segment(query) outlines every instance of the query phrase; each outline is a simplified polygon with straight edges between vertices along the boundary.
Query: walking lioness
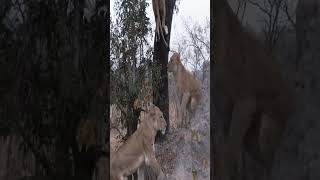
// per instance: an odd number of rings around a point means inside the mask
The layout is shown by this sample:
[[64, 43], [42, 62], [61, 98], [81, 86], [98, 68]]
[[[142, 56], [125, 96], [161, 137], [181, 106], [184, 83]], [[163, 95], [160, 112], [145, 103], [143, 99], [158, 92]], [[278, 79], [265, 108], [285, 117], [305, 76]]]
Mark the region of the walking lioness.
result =
[[201, 85], [199, 81], [188, 71], [186, 69], [181, 62], [180, 58], [180, 54], [176, 52], [172, 55], [168, 64], [168, 72], [172, 72], [173, 73], [176, 84], [177, 84], [178, 92], [180, 95], [179, 99], [180, 101], [180, 106], [178, 112], [179, 119], [183, 117], [184, 121], [182, 121], [184, 125], [185, 125], [190, 122], [187, 122], [186, 114], [186, 110], [188, 110], [194, 113], [198, 104], [199, 104], [201, 97], [201, 88], [200, 90]]
[[245, 179], [246, 175], [252, 170], [249, 166], [245, 166], [247, 154], [259, 164], [254, 164], [263, 168], [260, 172], [253, 172], [258, 174], [255, 179], [271, 179], [272, 170], [275, 154], [281, 143], [283, 134], [286, 130], [287, 122], [294, 111], [295, 101], [294, 92], [289, 83], [284, 77], [282, 71], [284, 71], [272, 52], [266, 49], [254, 33], [245, 28], [226, 0], [216, 0], [212, 3], [214, 20], [213, 27], [213, 37], [215, 37], [213, 49], [214, 55], [213, 88], [214, 86], [213, 100], [215, 109], [214, 116], [214, 129], [210, 132], [214, 132], [212, 143], [215, 156], [213, 156], [213, 179], [234, 180]]
[[111, 158], [111, 180], [122, 180], [126, 177], [130, 175], [134, 172], [141, 166], [145, 165], [150, 166], [153, 170], [158, 176], [157, 180], [158, 179], [164, 179], [164, 174], [155, 156], [154, 141], [157, 131], [160, 130], [164, 133], [166, 128], [166, 122], [160, 109], [156, 106], [152, 104], [145, 113], [145, 118], [141, 119], [141, 122], [138, 128], [129, 138], [119, 149]]

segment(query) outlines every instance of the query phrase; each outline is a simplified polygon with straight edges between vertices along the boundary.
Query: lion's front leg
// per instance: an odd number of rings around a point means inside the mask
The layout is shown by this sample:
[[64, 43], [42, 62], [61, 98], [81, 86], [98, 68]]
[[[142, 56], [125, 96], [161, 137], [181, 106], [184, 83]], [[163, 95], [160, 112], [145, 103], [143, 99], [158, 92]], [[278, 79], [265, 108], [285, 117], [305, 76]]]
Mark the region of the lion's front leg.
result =
[[183, 94], [180, 107], [182, 108], [180, 108], [183, 120], [185, 127], [186, 127], [188, 123], [187, 110], [187, 103], [190, 97], [190, 93], [188, 92], [184, 93]]
[[154, 153], [150, 153], [149, 156], [148, 160], [146, 164], [151, 167], [153, 171], [157, 174], [157, 180], [164, 180], [165, 178], [165, 176], [161, 168], [161, 167], [156, 159], [155, 155]]
[[138, 179], [140, 180], [144, 180], [145, 178], [144, 174], [145, 176], [145, 166], [143, 163], [138, 169]]
[[246, 98], [238, 101], [235, 105], [233, 109], [232, 115], [232, 119], [229, 130], [224, 147], [224, 162], [225, 166], [223, 170], [223, 175], [226, 180], [237, 179], [238, 175], [236, 173], [239, 168], [238, 166], [241, 155], [243, 143], [243, 140], [249, 127], [252, 122], [252, 116], [256, 109], [256, 103], [254, 98]]
[[180, 102], [176, 104], [176, 107], [177, 119], [179, 123], [179, 127], [183, 127], [183, 120], [181, 106]]

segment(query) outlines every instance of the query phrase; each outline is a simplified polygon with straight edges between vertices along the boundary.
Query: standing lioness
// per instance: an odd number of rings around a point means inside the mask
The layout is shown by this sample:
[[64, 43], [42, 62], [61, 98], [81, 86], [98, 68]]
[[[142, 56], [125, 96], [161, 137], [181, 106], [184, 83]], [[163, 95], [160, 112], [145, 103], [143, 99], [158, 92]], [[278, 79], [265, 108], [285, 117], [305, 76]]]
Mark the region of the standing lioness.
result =
[[180, 99], [180, 108], [178, 112], [178, 116], [181, 118], [183, 117], [184, 121], [182, 121], [185, 126], [188, 122], [187, 121], [188, 118], [185, 117], [187, 109], [193, 113], [195, 112], [196, 108], [200, 101], [201, 97], [201, 88], [200, 90], [201, 85], [199, 81], [188, 71], [186, 69], [181, 62], [179, 53], [175, 52], [171, 57], [169, 62], [168, 65], [168, 72], [172, 72], [174, 76], [175, 81], [177, 85], [178, 91], [180, 94], [179, 101]]
[[164, 179], [164, 174], [161, 169], [161, 167], [157, 161], [155, 156], [154, 141], [157, 131], [160, 130], [164, 132], [166, 128], [166, 123], [162, 113], [160, 109], [156, 106], [152, 104], [145, 114], [145, 118], [141, 119], [141, 122], [139, 127], [119, 149], [111, 158], [111, 180], [122, 180], [136, 171], [141, 165], [145, 164], [151, 167], [158, 176], [157, 180], [158, 179]]

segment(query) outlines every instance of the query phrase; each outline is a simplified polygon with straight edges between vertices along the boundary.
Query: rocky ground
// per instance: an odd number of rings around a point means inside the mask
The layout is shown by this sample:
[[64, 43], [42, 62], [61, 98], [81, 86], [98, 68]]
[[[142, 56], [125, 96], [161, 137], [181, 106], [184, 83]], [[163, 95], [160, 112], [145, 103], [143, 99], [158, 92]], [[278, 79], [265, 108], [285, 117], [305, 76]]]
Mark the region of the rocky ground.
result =
[[156, 145], [157, 153], [157, 157], [165, 173], [170, 180], [192, 180], [197, 179], [202, 180], [210, 178], [210, 100], [209, 71], [207, 71], [201, 78], [199, 73], [197, 78], [202, 80], [202, 92], [203, 96], [200, 105], [191, 121], [191, 125], [186, 128], [180, 128], [178, 124], [181, 123], [176, 117], [175, 104], [173, 101], [175, 100], [175, 92], [174, 83], [171, 78], [169, 80], [170, 122], [173, 122], [172, 128], [165, 141]]

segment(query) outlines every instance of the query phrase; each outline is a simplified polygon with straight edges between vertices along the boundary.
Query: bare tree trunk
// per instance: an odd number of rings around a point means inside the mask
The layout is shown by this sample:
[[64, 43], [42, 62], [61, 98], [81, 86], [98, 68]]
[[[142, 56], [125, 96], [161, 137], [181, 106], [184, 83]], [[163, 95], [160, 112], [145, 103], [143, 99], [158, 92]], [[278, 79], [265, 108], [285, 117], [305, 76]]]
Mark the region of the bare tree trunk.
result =
[[[154, 41], [154, 46], [153, 63], [155, 68], [153, 68], [153, 72], [152, 76], [153, 80], [153, 96], [154, 104], [160, 108], [163, 113], [165, 119], [167, 124], [166, 133], [164, 134], [167, 134], [169, 130], [170, 126], [169, 117], [169, 112], [168, 79], [167, 73], [168, 55], [168, 50], [163, 41], [164, 40], [160, 38], [159, 42]], [[166, 21], [165, 21], [168, 28], [168, 35], [166, 36], [166, 40], [169, 46], [170, 44], [170, 38], [171, 26], [173, 14], [173, 12], [175, 4], [175, 0], [171, 1], [167, 1], [166, 4]], [[158, 133], [159, 138], [159, 134], [161, 139], [165, 138], [163, 136]]]

